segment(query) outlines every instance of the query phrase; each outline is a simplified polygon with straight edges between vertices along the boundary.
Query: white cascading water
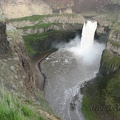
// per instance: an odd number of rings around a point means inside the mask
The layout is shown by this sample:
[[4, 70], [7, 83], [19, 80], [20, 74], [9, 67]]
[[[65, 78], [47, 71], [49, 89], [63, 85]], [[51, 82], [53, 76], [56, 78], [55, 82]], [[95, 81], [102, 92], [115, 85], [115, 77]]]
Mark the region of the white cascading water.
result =
[[96, 60], [96, 56], [99, 54], [101, 54], [101, 49], [104, 49], [104, 46], [94, 41], [94, 38], [95, 32], [97, 28], [97, 22], [95, 21], [89, 21], [85, 22], [83, 27], [81, 41], [79, 49], [80, 49], [80, 56], [82, 56], [83, 60], [86, 64], [91, 64]]
[[85, 49], [93, 46], [94, 42], [94, 35], [97, 28], [97, 22], [95, 21], [88, 21], [86, 22], [85, 22], [83, 27], [81, 41], [80, 48], [83, 52], [84, 50]]
[[[47, 81], [45, 87], [45, 96], [51, 107], [53, 111], [56, 115], [61, 116], [62, 120], [84, 120], [84, 115], [80, 112], [80, 108], [82, 100], [82, 96], [79, 92], [80, 87], [84, 82], [89, 80], [93, 78], [99, 70], [100, 60], [102, 52], [106, 45], [100, 44], [94, 41], [94, 37], [95, 31], [97, 27], [97, 22], [95, 21], [88, 21], [84, 23], [82, 34], [82, 37], [76, 36], [76, 38], [69, 43], [65, 43], [57, 44], [58, 51], [52, 54], [41, 63], [41, 69], [47, 78], [46, 81]], [[70, 104], [76, 94], [80, 95], [79, 96], [79, 100], [76, 100], [75, 105], [76, 103], [76, 107], [74, 111], [70, 109]]]
[[97, 22], [95, 21], [86, 21], [84, 24], [82, 32], [82, 35], [81, 40], [79, 36], [75, 36], [77, 37], [72, 41], [66, 45], [62, 47], [67, 48], [67, 50], [72, 52], [73, 53], [78, 57], [83, 57], [83, 60], [87, 55], [89, 56], [88, 54], [93, 51], [94, 54], [93, 48], [94, 50], [95, 48], [94, 43], [95, 45], [94, 38], [95, 33], [97, 26]]
[[72, 41], [65, 46], [66, 49], [67, 47], [67, 50], [73, 53], [75, 54], [73, 55], [75, 55], [77, 59], [82, 58], [83, 62], [86, 64], [92, 64], [96, 59], [96, 55], [100, 55], [105, 46], [102, 44], [100, 44], [94, 41], [94, 38], [95, 32], [97, 28], [97, 22], [95, 21], [86, 21], [84, 24], [82, 32], [82, 35], [81, 40], [79, 36], [76, 36], [75, 40]]

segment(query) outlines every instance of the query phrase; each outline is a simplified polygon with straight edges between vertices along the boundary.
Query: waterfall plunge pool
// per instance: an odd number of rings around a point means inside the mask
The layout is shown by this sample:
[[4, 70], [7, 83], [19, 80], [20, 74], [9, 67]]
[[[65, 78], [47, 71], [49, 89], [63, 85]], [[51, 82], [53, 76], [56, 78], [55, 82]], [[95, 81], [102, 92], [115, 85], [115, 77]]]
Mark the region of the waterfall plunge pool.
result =
[[58, 44], [55, 46], [60, 48], [57, 52], [53, 53], [44, 60], [41, 64], [41, 69], [45, 75], [46, 77], [46, 82], [44, 92], [45, 90], [45, 96], [51, 107], [54, 113], [62, 118], [62, 120], [84, 120], [84, 117], [81, 111], [82, 94], [80, 92], [80, 88], [82, 84], [86, 81], [90, 80], [95, 77], [99, 69], [102, 52], [106, 45], [98, 43], [94, 40], [95, 29], [96, 31], [97, 26], [97, 22], [95, 21], [88, 21], [84, 24], [82, 32], [82, 37], [76, 36], [76, 38], [69, 43], [65, 44]]

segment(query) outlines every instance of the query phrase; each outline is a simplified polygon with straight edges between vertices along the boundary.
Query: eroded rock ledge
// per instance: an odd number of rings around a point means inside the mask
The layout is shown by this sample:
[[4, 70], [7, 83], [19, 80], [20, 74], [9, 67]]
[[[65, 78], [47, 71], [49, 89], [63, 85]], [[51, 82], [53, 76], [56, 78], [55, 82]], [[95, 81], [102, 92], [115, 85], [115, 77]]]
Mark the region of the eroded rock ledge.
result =
[[[1, 78], [3, 82], [3, 83], [6, 87], [8, 89], [11, 91], [13, 89], [19, 92], [20, 92], [21, 95], [25, 96], [25, 91], [32, 91], [32, 87], [34, 87], [34, 82], [33, 75], [32, 71], [31, 64], [30, 60], [26, 53], [26, 51], [23, 40], [22, 41], [22, 37], [19, 36], [19, 32], [17, 37], [16, 35], [15, 37], [15, 31], [11, 30], [11, 31], [8, 30], [9, 34], [7, 37], [6, 30], [6, 23], [0, 23], [0, 46], [1, 44], [0, 50], [0, 54], [1, 70], [1, 74], [2, 74]], [[13, 84], [10, 84], [11, 83]]]
[[[58, 120], [58, 118], [54, 116], [49, 106], [44, 97], [44, 96], [43, 92], [37, 89], [35, 82], [32, 65], [31, 66], [31, 61], [27, 54], [25, 45], [22, 37], [20, 33], [13, 27], [9, 26], [9, 28], [7, 25], [7, 35], [6, 32], [6, 24], [4, 23], [0, 23], [0, 46], [1, 44], [0, 53], [0, 97], [1, 101], [0, 104], [4, 103], [4, 109], [6, 109], [6, 106], [10, 107], [8, 110], [6, 114], [9, 114], [9, 110], [10, 108], [10, 113], [11, 117], [13, 117], [13, 113], [11, 116], [11, 111], [13, 111], [22, 116], [21, 120], [25, 117], [22, 106], [25, 106], [27, 110], [31, 109], [31, 113], [34, 114], [33, 110], [34, 112], [35, 110], [35, 114], [34, 118], [32, 118], [36, 120], [40, 119], [38, 117], [53, 120]], [[11, 109], [11, 103], [13, 107]], [[23, 113], [18, 113], [21, 111]], [[33, 117], [33, 116], [30, 115], [30, 117]], [[9, 104], [6, 103], [10, 102], [9, 103]], [[18, 107], [17, 108], [17, 109], [14, 108]]]

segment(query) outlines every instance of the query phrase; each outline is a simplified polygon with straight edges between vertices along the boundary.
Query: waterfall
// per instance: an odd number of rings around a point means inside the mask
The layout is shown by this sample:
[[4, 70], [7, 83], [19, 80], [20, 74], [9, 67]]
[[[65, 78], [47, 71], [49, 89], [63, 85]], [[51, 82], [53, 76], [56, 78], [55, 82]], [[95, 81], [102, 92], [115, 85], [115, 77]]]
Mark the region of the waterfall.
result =
[[94, 43], [94, 35], [97, 28], [97, 22], [95, 21], [88, 21], [86, 22], [85, 22], [83, 27], [81, 41], [80, 47], [83, 52], [85, 49], [89, 49], [90, 46], [91, 48]]
[[83, 26], [82, 35], [81, 39], [79, 36], [75, 36], [77, 37], [69, 43], [65, 44], [63, 47], [67, 49], [67, 50], [71, 52], [78, 58], [78, 57], [82, 57], [84, 61], [90, 62], [86, 60], [88, 60], [89, 59], [85, 59], [90, 56], [91, 52], [92, 54], [96, 54], [95, 51], [96, 47], [96, 43], [94, 42], [94, 38], [95, 32], [97, 28], [97, 22], [95, 21], [86, 21]]
[[[41, 69], [44, 73], [46, 76], [47, 81], [45, 87], [45, 96], [51, 107], [54, 112], [55, 113], [59, 116], [61, 116], [62, 120], [84, 120], [84, 117], [81, 111], [82, 97], [81, 93], [79, 93], [80, 87], [84, 82], [93, 79], [96, 75], [99, 69], [102, 52], [105, 47], [105, 45], [97, 42], [98, 41], [94, 41], [94, 37], [95, 31], [97, 27], [97, 22], [95, 21], [88, 21], [84, 23], [84, 24], [82, 32], [82, 36], [81, 39], [79, 35], [77, 36], [72, 40], [68, 43], [60, 43], [55, 47], [60, 49], [56, 52], [55, 52], [46, 58], [41, 64]], [[71, 105], [74, 105], [75, 102], [75, 109], [71, 111]]]

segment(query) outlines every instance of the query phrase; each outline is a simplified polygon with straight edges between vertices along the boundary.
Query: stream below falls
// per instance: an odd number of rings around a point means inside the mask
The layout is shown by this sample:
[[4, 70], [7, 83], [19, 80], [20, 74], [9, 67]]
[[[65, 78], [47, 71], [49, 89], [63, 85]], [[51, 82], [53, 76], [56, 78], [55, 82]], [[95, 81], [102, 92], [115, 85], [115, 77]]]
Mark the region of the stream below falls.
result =
[[[65, 45], [61, 44], [58, 45], [60, 49], [56, 52], [53, 53], [44, 60], [41, 62], [41, 66], [40, 66], [43, 73], [45, 74], [46, 78], [45, 88], [44, 88], [46, 100], [47, 100], [54, 113], [62, 118], [62, 120], [85, 120], [83, 115], [81, 112], [81, 104], [83, 95], [80, 92], [80, 88], [82, 84], [86, 81], [90, 80], [95, 77], [99, 69], [102, 52], [106, 45], [98, 43], [94, 41], [94, 34], [96, 29], [96, 23], [90, 21], [90, 23], [85, 23], [85, 24], [83, 28], [84, 28], [84, 31], [81, 38], [78, 35], [73, 41], [72, 39], [70, 43], [63, 44]], [[84, 37], [84, 35], [83, 34], [89, 35], [85, 33], [86, 29], [84, 27], [88, 27], [86, 28], [91, 30], [89, 31], [92, 32], [91, 28], [95, 27], [94, 28], [93, 33], [88, 34], [92, 34], [92, 36]], [[87, 42], [86, 39], [93, 39]], [[91, 26], [92, 26], [94, 27], [90, 27]], [[82, 42], [82, 47], [81, 45]]]

